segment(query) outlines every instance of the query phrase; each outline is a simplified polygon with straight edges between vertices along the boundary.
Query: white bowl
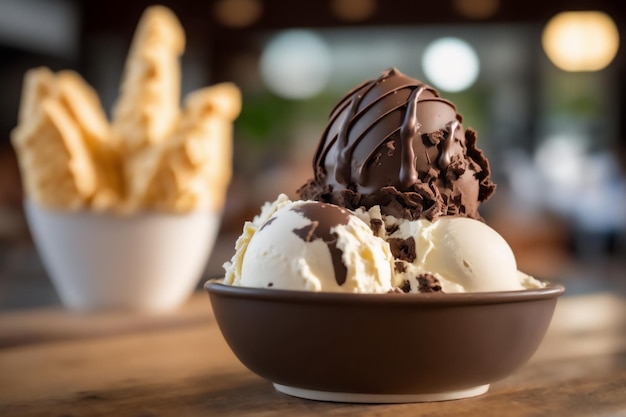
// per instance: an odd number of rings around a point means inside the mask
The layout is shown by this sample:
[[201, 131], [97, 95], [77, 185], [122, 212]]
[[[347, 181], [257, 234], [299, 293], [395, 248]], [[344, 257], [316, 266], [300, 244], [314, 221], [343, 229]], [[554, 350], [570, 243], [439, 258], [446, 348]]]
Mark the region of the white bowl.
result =
[[44, 265], [64, 305], [69, 309], [83, 311], [107, 309], [127, 309], [158, 312], [174, 309], [186, 300], [196, 287], [203, 274], [219, 228], [221, 217], [219, 213], [197, 212], [186, 214], [169, 214], [153, 212], [139, 213], [125, 216], [87, 211], [59, 211], [44, 208], [31, 201], [26, 201], [24, 205], [27, 219], [32, 235]]

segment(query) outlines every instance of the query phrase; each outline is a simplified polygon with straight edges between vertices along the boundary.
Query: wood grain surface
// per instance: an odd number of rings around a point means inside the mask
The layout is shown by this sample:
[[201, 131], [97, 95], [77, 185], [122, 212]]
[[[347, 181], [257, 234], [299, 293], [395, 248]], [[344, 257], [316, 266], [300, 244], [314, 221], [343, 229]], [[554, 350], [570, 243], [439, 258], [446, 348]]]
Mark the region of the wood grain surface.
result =
[[477, 398], [437, 403], [381, 405], [329, 403], [297, 399], [276, 392], [270, 383], [253, 374], [241, 365], [225, 343], [213, 318], [208, 297], [198, 293], [184, 308], [173, 314], [157, 316], [142, 316], [117, 313], [81, 316], [57, 310], [42, 310], [0, 315], [0, 416], [50, 416], [54, 417], [109, 416], [335, 416], [607, 416], [626, 417], [626, 299], [606, 294], [561, 298], [553, 323], [540, 349], [530, 362], [509, 378], [494, 384], [488, 393]]

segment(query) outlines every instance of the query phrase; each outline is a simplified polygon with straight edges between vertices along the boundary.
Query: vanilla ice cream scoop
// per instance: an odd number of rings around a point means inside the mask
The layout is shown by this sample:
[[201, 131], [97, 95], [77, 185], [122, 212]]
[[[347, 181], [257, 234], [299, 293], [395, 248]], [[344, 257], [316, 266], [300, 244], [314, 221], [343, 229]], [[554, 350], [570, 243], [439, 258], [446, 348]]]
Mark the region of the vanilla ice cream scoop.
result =
[[387, 292], [392, 289], [393, 259], [388, 243], [374, 235], [369, 226], [348, 210], [331, 204], [309, 201], [284, 202], [261, 225], [257, 218], [256, 225], [247, 235], [246, 242], [239, 242], [240, 271], [232, 271], [237, 260], [226, 266], [235, 285], [296, 290], [362, 293], [376, 293]]
[[[406, 265], [401, 273], [408, 282], [426, 274], [431, 274], [437, 278], [444, 292], [470, 292], [519, 290], [542, 286], [542, 283], [518, 271], [515, 257], [511, 248], [502, 236], [482, 221], [460, 217], [444, 216], [433, 222], [425, 220], [411, 221], [401, 221], [398, 226], [387, 238], [397, 256], [403, 257]], [[412, 283], [411, 288], [417, 285]]]

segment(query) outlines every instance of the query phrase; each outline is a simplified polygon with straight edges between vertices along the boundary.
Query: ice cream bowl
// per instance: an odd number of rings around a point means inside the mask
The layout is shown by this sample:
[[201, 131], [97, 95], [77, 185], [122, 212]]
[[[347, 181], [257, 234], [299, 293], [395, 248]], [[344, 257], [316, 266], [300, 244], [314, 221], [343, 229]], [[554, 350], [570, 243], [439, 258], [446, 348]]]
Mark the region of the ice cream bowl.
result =
[[477, 396], [488, 391], [490, 384], [509, 376], [529, 360], [540, 344], [549, 326], [558, 298], [564, 291], [564, 286], [550, 285], [545, 288], [491, 293], [353, 294], [293, 291], [230, 286], [210, 281], [204, 285], [208, 291], [217, 322], [226, 341], [238, 359], [253, 372], [272, 382], [278, 391], [293, 396], [315, 400], [366, 403], [398, 403], [451, 400]]
[[202, 277], [220, 226], [221, 213], [202, 211], [180, 214], [145, 211], [122, 215], [109, 212], [57, 210], [46, 208], [28, 199], [24, 204], [25, 213], [33, 239], [44, 266], [64, 306], [73, 311], [120, 310], [130, 310], [151, 313], [159, 313], [173, 310], [182, 304], [196, 288]]

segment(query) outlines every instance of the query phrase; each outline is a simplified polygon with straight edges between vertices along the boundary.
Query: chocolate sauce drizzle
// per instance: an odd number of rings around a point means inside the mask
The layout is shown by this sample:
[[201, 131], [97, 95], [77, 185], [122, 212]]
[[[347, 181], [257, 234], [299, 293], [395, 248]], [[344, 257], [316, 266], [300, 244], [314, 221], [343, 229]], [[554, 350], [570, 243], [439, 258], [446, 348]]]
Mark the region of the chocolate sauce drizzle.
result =
[[337, 225], [344, 225], [348, 223], [350, 216], [347, 210], [328, 204], [314, 202], [310, 202], [293, 207], [291, 210], [310, 220], [310, 224], [301, 228], [293, 229], [293, 233], [305, 242], [311, 242], [319, 239], [326, 243], [330, 253], [337, 284], [342, 285], [347, 281], [347, 268], [343, 262], [342, 257], [343, 252], [337, 247], [337, 235], [330, 230]]
[[[435, 96], [434, 100], [448, 104], [454, 109], [454, 105], [447, 100], [439, 97], [437, 92], [431, 86], [414, 82], [405, 82], [382, 93], [366, 106], [362, 106], [364, 98], [376, 87], [391, 77], [401, 75], [394, 67], [383, 72], [380, 77], [360, 86], [345, 97], [333, 110], [331, 114], [331, 121], [326, 128], [323, 137], [327, 136], [337, 117], [346, 114], [339, 127], [337, 135], [329, 141], [320, 143], [314, 159], [314, 168], [321, 166], [327, 154], [333, 145], [337, 144], [338, 152], [334, 172], [334, 177], [337, 183], [347, 186], [354, 182], [364, 186], [368, 181], [368, 170], [364, 168], [371, 164], [380, 148], [391, 136], [399, 131], [401, 147], [400, 186], [407, 188], [419, 181], [415, 158], [413, 143], [420, 138], [422, 133], [420, 129], [422, 125], [418, 119], [417, 112], [417, 106], [423, 92], [428, 90]], [[377, 146], [367, 157], [359, 169], [359, 178], [352, 178], [352, 163], [354, 151], [369, 131], [386, 116], [401, 107], [406, 107], [404, 118], [401, 125], [386, 136], [381, 138]], [[360, 135], [351, 141], [349, 136], [355, 122], [375, 104], [390, 95], [397, 93], [406, 88], [412, 89], [408, 100], [395, 106], [380, 114], [366, 127]], [[450, 138], [444, 143], [439, 160], [440, 167], [444, 169], [450, 164], [453, 139], [455, 131], [461, 126], [456, 119], [447, 124], [446, 138]]]
[[446, 126], [446, 133], [447, 133], [444, 137], [444, 143], [443, 143], [440, 156], [438, 160], [438, 164], [441, 169], [444, 170], [450, 165], [452, 156], [452, 147], [455, 140], [455, 134], [456, 130], [461, 126], [458, 120], [450, 121]]
[[350, 109], [339, 130], [338, 138], [340, 149], [337, 159], [337, 164], [335, 170], [335, 178], [339, 183], [348, 184], [351, 179], [351, 164], [352, 154], [357, 142], [355, 141], [351, 146], [349, 143], [349, 137], [350, 125], [357, 111], [362, 95], [356, 95], [351, 99]]
[[418, 176], [415, 164], [415, 153], [413, 147], [413, 142], [420, 129], [421, 125], [417, 117], [417, 104], [421, 93], [425, 90], [425, 86], [420, 86], [412, 91], [408, 101], [408, 105], [402, 125], [400, 128], [401, 146], [400, 182], [403, 187], [408, 187], [418, 181]]

